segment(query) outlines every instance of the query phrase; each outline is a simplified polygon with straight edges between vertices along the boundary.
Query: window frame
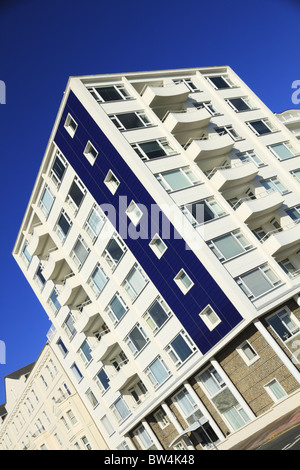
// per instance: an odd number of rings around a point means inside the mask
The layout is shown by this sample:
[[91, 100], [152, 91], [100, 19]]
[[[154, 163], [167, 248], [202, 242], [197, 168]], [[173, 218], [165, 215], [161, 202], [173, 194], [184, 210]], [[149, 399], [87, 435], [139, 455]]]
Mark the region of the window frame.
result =
[[[132, 303], [136, 300], [148, 284], [149, 280], [146, 274], [142, 268], [137, 264], [139, 263], [135, 263], [131, 269], [129, 271], [125, 277], [121, 285], [121, 286], [125, 291], [130, 299]], [[128, 277], [135, 271], [137, 271], [143, 279], [144, 280], [144, 284], [138, 293], [132, 286], [132, 285], [128, 279]], [[132, 292], [133, 290], [133, 296], [132, 298], [130, 292], [128, 291]]]
[[[183, 267], [176, 275], [173, 279], [174, 281], [177, 285], [185, 296], [194, 285], [194, 283], [190, 277], [187, 273]], [[188, 286], [186, 286], [182, 280], [182, 276], [184, 276], [188, 278], [188, 281], [190, 281], [190, 285]]]
[[[278, 131], [278, 128], [271, 122], [269, 118], [262, 118], [260, 119], [256, 119], [251, 121], [247, 121], [246, 124], [252, 131], [255, 135], [259, 137], [261, 136], [268, 135], [270, 134]], [[269, 130], [269, 132], [260, 133], [253, 127], [252, 123], [256, 123], [254, 122], [262, 122]]]
[[92, 166], [95, 162], [99, 154], [99, 153], [95, 147], [90, 140], [88, 140], [84, 149], [83, 154]]
[[[195, 201], [184, 205], [180, 207], [180, 208], [185, 216], [193, 226], [194, 228], [201, 225], [212, 222], [214, 220], [218, 219], [227, 215], [227, 212], [226, 212], [215, 198], [216, 197], [212, 196], [207, 198]], [[210, 211], [214, 214], [214, 217], [210, 219], [205, 221], [203, 217], [203, 221], [199, 222], [188, 209], [189, 206], [197, 205], [198, 204], [205, 204]], [[220, 210], [220, 212], [216, 212], [214, 208], [216, 207], [217, 205]]]
[[120, 181], [116, 176], [110, 168], [104, 180], [104, 182], [107, 187], [113, 195], [116, 193], [120, 185]]
[[[212, 85], [215, 90], [221, 90], [235, 88], [236, 86], [229, 76], [227, 75], [229, 74], [223, 74], [219, 75], [209, 75], [205, 76], [206, 80]], [[211, 79], [213, 78], [222, 78], [224, 82], [225, 82], [227, 86], [218, 88], [212, 80]]]
[[[208, 328], [211, 331], [219, 325], [222, 321], [219, 316], [215, 311], [209, 303], [199, 314], [199, 316]], [[206, 311], [208, 310], [209, 308], [214, 314], [217, 317], [216, 322], [213, 323], [209, 318], [209, 317]]]
[[[124, 341], [135, 359], [145, 348], [150, 342], [150, 338], [149, 337], [142, 326], [139, 322], [137, 322], [124, 339]], [[136, 345], [130, 337], [134, 330], [138, 330], [141, 335], [145, 341], [145, 342], [142, 347], [139, 350]]]
[[[289, 142], [291, 141], [281, 141], [283, 142], [278, 142], [271, 145], [268, 145], [267, 147], [277, 160], [281, 161], [285, 161], [295, 157], [299, 156], [300, 152], [297, 152], [297, 150], [294, 146], [294, 145]], [[274, 149], [275, 146], [280, 146], [278, 145], [283, 145], [291, 154], [291, 156], [286, 158], [282, 158], [278, 155]]]
[[[224, 234], [208, 241], [207, 244], [211, 250], [213, 252], [220, 262], [224, 263], [244, 254], [255, 248], [251, 242], [249, 242], [242, 232], [238, 229]], [[226, 236], [230, 236], [234, 238], [234, 239], [242, 249], [242, 253], [238, 253], [228, 258], [225, 258], [225, 256], [216, 245], [215, 242], [216, 241], [221, 238], [226, 237]], [[239, 237], [244, 239], [248, 241], [248, 245], [244, 245], [240, 242]]]
[[[166, 244], [158, 234], [157, 232], [153, 237], [149, 243], [149, 246], [157, 257], [159, 259], [163, 256], [168, 248], [168, 247]], [[161, 252], [160, 248], [157, 247], [157, 242], [159, 242], [163, 245], [163, 249]]]
[[[184, 365], [193, 355], [197, 350], [196, 346], [190, 338], [188, 334], [183, 330], [181, 330], [168, 344], [164, 349], [168, 355], [171, 361], [171, 362], [176, 368], [177, 369]], [[190, 353], [183, 361], [180, 357], [173, 344], [175, 340], [180, 337], [183, 339], [187, 346], [190, 350]]]
[[[235, 96], [237, 97], [226, 98], [225, 100], [226, 102], [236, 113], [247, 112], [249, 111], [258, 109], [251, 100], [248, 96]], [[236, 100], [239, 99], [243, 101], [248, 107], [248, 108], [243, 110], [239, 110], [232, 102], [232, 100]]]
[[[130, 111], [122, 113], [117, 113], [109, 115], [109, 117], [114, 124], [120, 132], [124, 132], [134, 130], [140, 129], [142, 128], [153, 127], [154, 125], [150, 120], [144, 110], [139, 110], [141, 111]], [[118, 116], [122, 115], [123, 114], [133, 114], [139, 119], [142, 124], [141, 126], [135, 127], [125, 128]]]
[[[71, 137], [73, 138], [75, 134], [78, 127], [78, 123], [75, 120], [70, 113], [68, 113], [64, 124], [64, 127]], [[75, 125], [75, 130], [71, 125], [71, 123], [74, 123]]]
[[[123, 84], [109, 84], [111, 85], [100, 86], [96, 85], [87, 87], [89, 89], [88, 90], [98, 103], [109, 103], [117, 101], [121, 101], [134, 99], [128, 92], [126, 88]], [[97, 88], [113, 88], [117, 91], [120, 96], [120, 100], [104, 100], [100, 94], [97, 90]], [[125, 94], [124, 92], [125, 89]]]
[[139, 206], [140, 205], [133, 200], [131, 200], [131, 201], [127, 208], [125, 212], [127, 216], [133, 224], [135, 226], [137, 226], [140, 222], [141, 219], [143, 215], [143, 213]]
[[[143, 315], [144, 320], [154, 335], [162, 328], [163, 328], [166, 323], [173, 314], [172, 310], [170, 308], [161, 296], [157, 296], [155, 300], [152, 302]], [[160, 305], [164, 312], [166, 316], [165, 320], [163, 322], [160, 326], [158, 325], [153, 317], [150, 312], [150, 310], [154, 305], [156, 302]], [[152, 327], [150, 323], [153, 323], [154, 328]], [[150, 318], [150, 322], [149, 324], [149, 320]]]
[[[283, 284], [282, 280], [276, 275], [278, 274], [274, 272], [267, 262], [261, 265], [246, 272], [235, 278], [235, 280], [241, 289], [243, 291], [250, 301], [254, 301], [269, 293], [274, 289]], [[242, 277], [255, 271], [259, 271], [267, 281], [269, 284], [273, 284], [271, 288], [260, 294], [255, 297], [243, 280]], [[278, 279], [273, 283], [270, 278], [266, 275], [266, 271], [271, 271], [272, 275]]]
[[[172, 156], [179, 153], [177, 151], [173, 149], [166, 138], [156, 138], [158, 139], [154, 139], [147, 141], [138, 142], [131, 144], [132, 147], [140, 158], [141, 158], [141, 160], [146, 162], [163, 158], [170, 156]], [[156, 142], [161, 149], [165, 152], [165, 155], [163, 155], [151, 158], [148, 155], [142, 148], [141, 145], [144, 144], [150, 143], [152, 142]], [[166, 148], [169, 147], [169, 149]]]
[[[154, 177], [155, 176], [157, 180], [166, 191], [168, 194], [172, 193], [190, 188], [204, 183], [200, 180], [200, 179], [194, 172], [191, 168], [190, 166], [183, 166], [185, 167], [181, 167], [161, 172], [155, 174]], [[179, 173], [184, 176], [189, 184], [185, 186], [179, 188], [173, 189], [167, 181], [164, 176], [165, 174], [170, 173], [177, 173], [175, 172]], [[193, 177], [189, 176], [193, 174]]]
[[[257, 353], [253, 346], [252, 346], [248, 340], [244, 340], [236, 349], [236, 350], [239, 354], [243, 360], [247, 365], [248, 366], [250, 366], [260, 359], [260, 357]], [[248, 345], [251, 351], [252, 350], [254, 354], [254, 357], [251, 359], [248, 357], [243, 348], [245, 346]]]

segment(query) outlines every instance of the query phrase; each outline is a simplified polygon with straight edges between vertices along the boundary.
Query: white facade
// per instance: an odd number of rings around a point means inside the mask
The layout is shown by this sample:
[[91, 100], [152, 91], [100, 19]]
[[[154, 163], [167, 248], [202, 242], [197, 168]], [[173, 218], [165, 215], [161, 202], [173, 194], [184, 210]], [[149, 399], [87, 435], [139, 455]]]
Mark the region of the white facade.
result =
[[[210, 361], [216, 367], [214, 356], [255, 320], [292, 298], [298, 301], [300, 278], [299, 232], [300, 208], [299, 178], [294, 175], [300, 167], [300, 150], [298, 138], [264, 105], [229, 67], [193, 69], [70, 78], [64, 97], [19, 234], [13, 254], [52, 322], [51, 345], [92, 415], [110, 448], [136, 448], [128, 433], [141, 422], [153, 446], [160, 450], [162, 446], [144, 418], [191, 376]], [[194, 254], [240, 314], [241, 320], [203, 354], [191, 338], [192, 332], [187, 330], [165, 301], [164, 296], [135, 254], [128, 246], [126, 237], [119, 237], [113, 224], [103, 212], [92, 212], [98, 202], [55, 140], [72, 92], [88, 114], [99, 127], [145, 189], [185, 241], [191, 245]], [[143, 200], [124, 201], [119, 199], [118, 204], [126, 203], [124, 213], [133, 222], [132, 233], [136, 235], [142, 226]], [[72, 115], [71, 106], [63, 125], [68, 138], [79, 145], [83, 121], [80, 115]], [[90, 175], [107, 150], [96, 146], [92, 138], [85, 142], [81, 158], [91, 166]], [[175, 297], [192, 293], [193, 279], [183, 270], [178, 272], [170, 289]], [[256, 418], [237, 389], [220, 369], [220, 374], [243, 411], [245, 422]], [[222, 321], [218, 313], [200, 308], [199, 323], [211, 333]], [[112, 168], [105, 176], [105, 184], [115, 195], [124, 185], [112, 161]], [[160, 262], [168, 251], [168, 240], [161, 240], [152, 234], [148, 243]], [[201, 405], [201, 413], [210, 423], [220, 440], [225, 438], [205, 407]], [[182, 362], [174, 347], [178, 337], [190, 353]], [[149, 312], [155, 301], [160, 307], [163, 324], [157, 324]], [[190, 207], [200, 201], [205, 209], [205, 223], [197, 217]], [[298, 382], [299, 372], [293, 363], [286, 360], [285, 365]], [[160, 158], [152, 157], [159, 148]], [[229, 419], [227, 425], [234, 431]]]

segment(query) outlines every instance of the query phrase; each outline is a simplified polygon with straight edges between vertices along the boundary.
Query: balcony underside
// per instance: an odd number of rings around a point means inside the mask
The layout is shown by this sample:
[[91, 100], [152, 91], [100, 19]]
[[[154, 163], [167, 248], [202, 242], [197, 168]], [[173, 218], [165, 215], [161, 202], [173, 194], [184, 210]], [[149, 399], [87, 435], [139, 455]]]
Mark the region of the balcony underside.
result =
[[149, 107], [154, 107], [165, 106], [177, 104], [182, 106], [186, 101], [190, 92], [189, 88], [183, 83], [179, 84], [172, 84], [165, 86], [147, 86], [145, 90], [142, 95], [143, 99]]
[[62, 289], [57, 298], [57, 299], [61, 306], [73, 304], [76, 300], [77, 304], [81, 303], [86, 299], [87, 295], [83, 288], [82, 289], [81, 280], [75, 274], [74, 276], [68, 277]]
[[170, 112], [164, 120], [164, 124], [168, 131], [173, 134], [182, 133], [186, 133], [195, 130], [200, 130], [207, 127], [210, 121], [211, 117], [210, 113], [204, 108], [202, 109], [196, 109], [191, 111], [181, 112]]
[[92, 352], [92, 356], [95, 361], [103, 361], [113, 350], [118, 344], [115, 338], [112, 337], [112, 333], [108, 333], [102, 337], [99, 343]]
[[41, 254], [44, 248], [47, 243], [49, 236], [49, 229], [43, 225], [39, 225], [33, 229], [33, 232], [31, 237], [27, 246], [27, 250], [30, 255], [33, 256], [37, 255], [38, 256]]
[[241, 205], [237, 208], [236, 213], [245, 223], [249, 223], [254, 221], [258, 225], [262, 225], [268, 222], [273, 217], [274, 217], [279, 207], [283, 204], [284, 200], [281, 194], [277, 192], [273, 192], [264, 197], [253, 199], [243, 201]]
[[263, 244], [264, 249], [273, 256], [282, 256], [286, 257], [294, 251], [300, 248], [300, 224], [295, 224], [294, 226], [284, 231], [272, 233]]
[[69, 271], [70, 273], [70, 269], [66, 263], [65, 258], [65, 254], [62, 249], [56, 249], [56, 250], [49, 253], [49, 256], [47, 261], [45, 264], [43, 271], [43, 275], [46, 280], [48, 280], [55, 279], [62, 270], [64, 264], [66, 264], [66, 271], [65, 276]]
[[226, 155], [230, 152], [233, 147], [234, 143], [231, 137], [227, 134], [220, 136], [217, 133], [214, 137], [203, 140], [193, 140], [186, 150], [188, 154], [193, 161], [198, 162], [205, 159], [211, 158], [218, 157], [222, 155]]
[[242, 188], [244, 185], [247, 186], [252, 183], [255, 177], [258, 173], [258, 169], [252, 162], [244, 165], [238, 166], [240, 167], [221, 169], [217, 170], [213, 177], [212, 176], [211, 181], [216, 188], [220, 191], [224, 191], [235, 187], [239, 187], [239, 191], [242, 192]]

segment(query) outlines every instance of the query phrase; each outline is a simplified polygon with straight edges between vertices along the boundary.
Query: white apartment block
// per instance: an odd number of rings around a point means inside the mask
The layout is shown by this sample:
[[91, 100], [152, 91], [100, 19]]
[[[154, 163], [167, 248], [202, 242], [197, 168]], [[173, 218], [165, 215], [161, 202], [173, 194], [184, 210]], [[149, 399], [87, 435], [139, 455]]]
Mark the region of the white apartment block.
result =
[[16, 260], [52, 322], [51, 345], [64, 367], [77, 392], [86, 405], [110, 449], [208, 449], [215, 445], [225, 448], [252, 432], [284, 409], [294, 408], [299, 402], [300, 276], [300, 182], [300, 145], [296, 134], [255, 95], [230, 67], [224, 66], [69, 78], [57, 117], [13, 252]]
[[47, 343], [36, 362], [22, 368], [5, 377], [6, 403], [0, 406], [0, 450], [107, 450], [108, 448], [90, 414], [64, 370], [58, 358]]

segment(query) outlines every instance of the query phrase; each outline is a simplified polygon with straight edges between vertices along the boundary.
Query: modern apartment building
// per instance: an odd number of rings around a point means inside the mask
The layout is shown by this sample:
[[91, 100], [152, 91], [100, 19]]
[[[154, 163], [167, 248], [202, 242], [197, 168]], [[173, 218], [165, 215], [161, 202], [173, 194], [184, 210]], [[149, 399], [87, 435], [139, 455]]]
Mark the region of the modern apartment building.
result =
[[5, 377], [6, 403], [0, 406], [0, 450], [107, 450], [108, 448], [89, 412], [65, 372], [58, 358], [47, 343], [36, 362], [22, 368]]
[[53, 325], [49, 339], [79, 395], [84, 400], [110, 449], [208, 449], [215, 445], [225, 449], [286, 409], [299, 405], [300, 287], [300, 188], [296, 173], [300, 168], [300, 148], [298, 138], [263, 103], [229, 67], [225, 66], [70, 78], [56, 120], [13, 252], [15, 259], [38, 297]]

